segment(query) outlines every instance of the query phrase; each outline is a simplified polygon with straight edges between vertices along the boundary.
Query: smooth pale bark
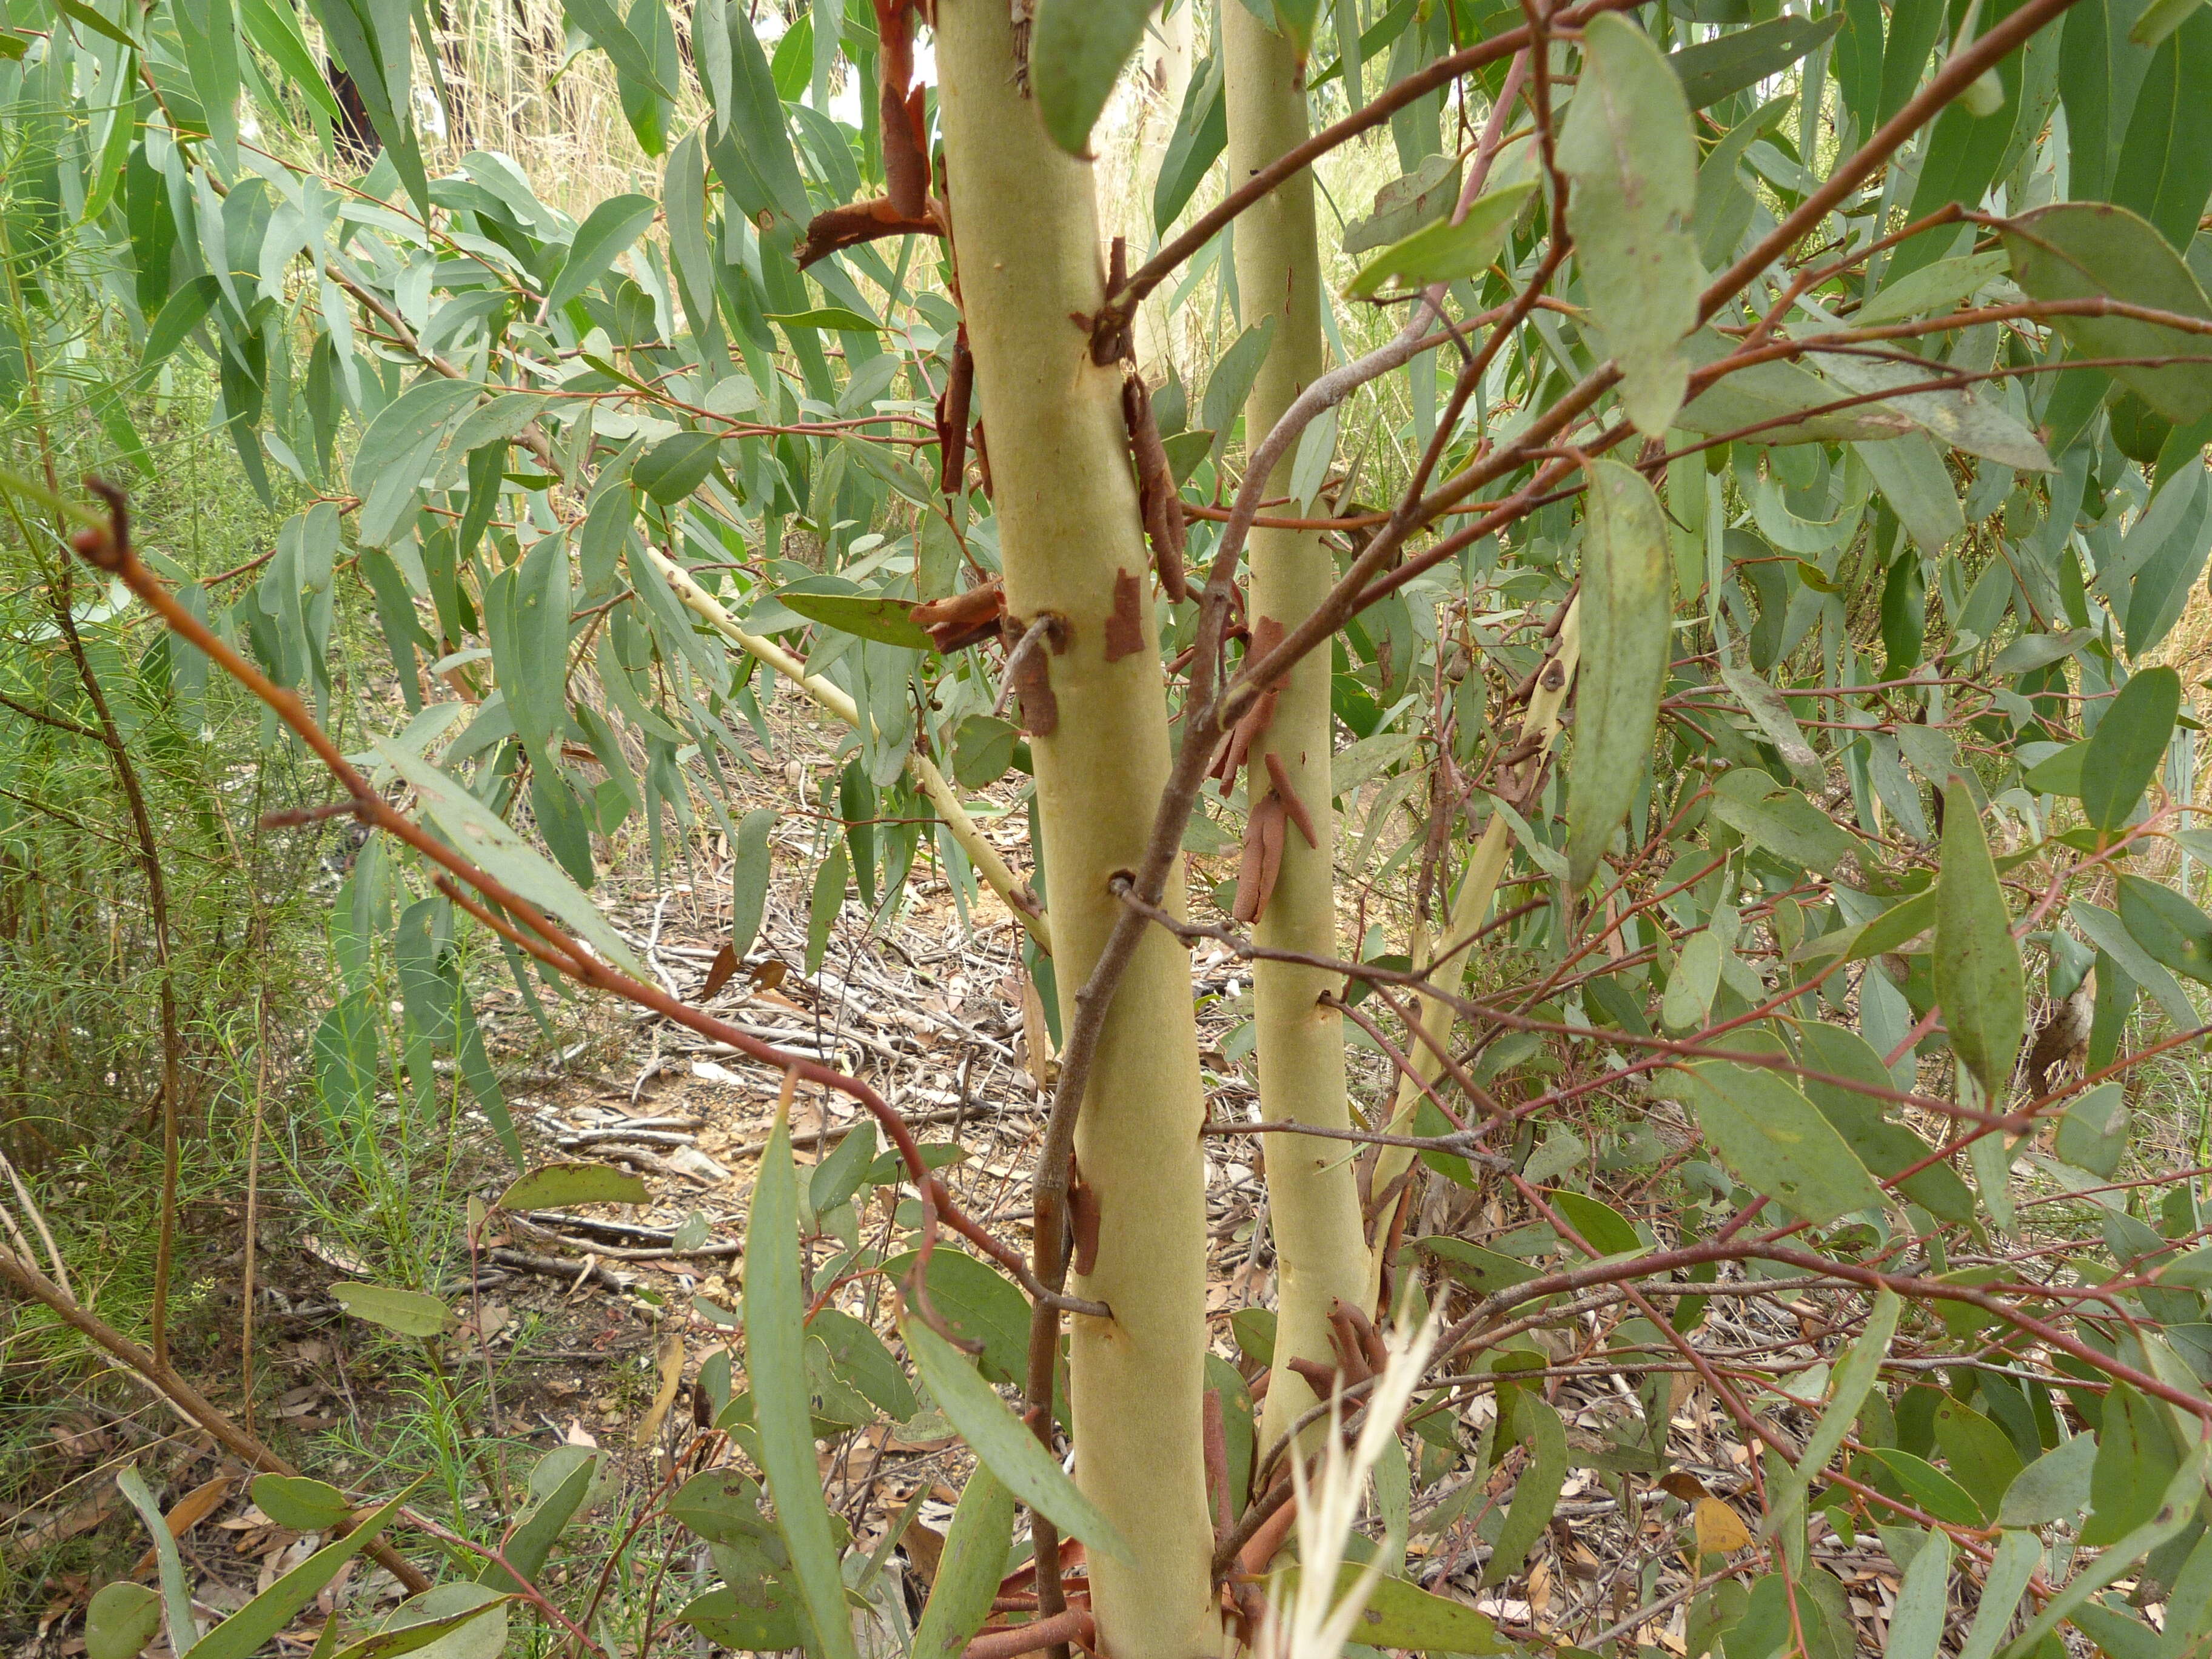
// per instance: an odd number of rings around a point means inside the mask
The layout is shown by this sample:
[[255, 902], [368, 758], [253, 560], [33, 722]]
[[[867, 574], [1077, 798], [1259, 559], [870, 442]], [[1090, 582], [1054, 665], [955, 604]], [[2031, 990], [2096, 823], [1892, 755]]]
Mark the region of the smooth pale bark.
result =
[[[957, 270], [992, 470], [1009, 612], [1024, 625], [1049, 612], [1064, 625], [1059, 649], [1046, 658], [1057, 725], [1032, 738], [1057, 983], [1066, 1022], [1120, 911], [1108, 879], [1138, 866], [1170, 765], [1170, 749], [1149, 570], [1119, 403], [1121, 370], [1090, 362], [1087, 331], [1069, 319], [1102, 306], [1103, 274], [1091, 167], [1057, 151], [1018, 86], [1006, 0], [939, 0], [936, 42]], [[1102, 1036], [1076, 1136], [1080, 1171], [1097, 1198], [1100, 1224], [1095, 1271], [1070, 1287], [1112, 1307], [1112, 1319], [1073, 1318], [1070, 1385], [1079, 1483], [1133, 1547], [1133, 1564], [1092, 1553], [1090, 1571], [1103, 1648], [1120, 1659], [1189, 1659], [1221, 1641], [1208, 1573], [1212, 1540], [1203, 1469], [1201, 1406], [1206, 1347], [1202, 1103], [1188, 957], [1170, 934], [1150, 929], [1122, 981]], [[1121, 580], [1139, 583], [1142, 647], [1109, 660], [1107, 624]], [[1181, 907], [1180, 872], [1167, 901]]]
[[[1417, 965], [1425, 970], [1433, 961], [1444, 964], [1431, 979], [1454, 994], [1463, 994], [1474, 950], [1464, 945], [1487, 916], [1510, 850], [1510, 830], [1503, 814], [1493, 813], [1468, 860], [1438, 951], [1425, 954], [1417, 937], [1413, 956]], [[1425, 1085], [1436, 1088], [1445, 1070], [1436, 1049], [1448, 1043], [1456, 1012], [1449, 1003], [1417, 994], [1418, 1018], [1431, 1042], [1410, 1036], [1407, 1055], [1419, 1079], [1401, 1076], [1387, 1133], [1408, 1135]], [[1554, 659], [1562, 667], [1555, 687], [1540, 684], [1532, 697], [1521, 730], [1541, 729], [1547, 752], [1559, 731], [1561, 713], [1572, 686], [1580, 650], [1578, 603], [1571, 602], [1561, 625]], [[1378, 1194], [1410, 1166], [1414, 1154], [1409, 1148], [1380, 1146], [1371, 1175], [1371, 1189]], [[1370, 1306], [1379, 1293], [1389, 1222], [1388, 1209], [1377, 1224], [1378, 1240], [1367, 1261], [1366, 1298]]]
[[[1261, 1422], [1261, 1444], [1273, 1444], [1316, 1400], [1307, 1382], [1283, 1362], [1293, 1357], [1330, 1364], [1328, 1313], [1337, 1299], [1357, 1308], [1365, 1300], [1367, 1255], [1353, 1169], [1340, 1140], [1270, 1136], [1265, 1159], [1279, 1274], [1277, 1354]], [[1279, 880], [1254, 932], [1261, 945], [1324, 957], [1336, 956], [1331, 763], [1330, 656], [1317, 650], [1292, 669], [1267, 735], [1254, 747], [1248, 783], [1255, 800], [1269, 787], [1266, 753], [1277, 755], [1314, 823], [1321, 845], [1311, 848], [1293, 825], [1286, 831]], [[1275, 339], [1245, 407], [1246, 444], [1255, 446], [1326, 366], [1312, 174], [1295, 177], [1239, 217], [1235, 252], [1244, 326], [1274, 315]], [[1314, 969], [1263, 959], [1255, 965], [1255, 1021], [1261, 1109], [1267, 1118], [1340, 1129], [1349, 1127], [1342, 1016], [1317, 1000], [1339, 988], [1334, 975]], [[1239, 181], [1308, 137], [1307, 100], [1292, 46], [1238, 4], [1222, 7], [1231, 178]], [[1249, 539], [1251, 614], [1294, 629], [1327, 597], [1335, 574], [1333, 556], [1319, 533], [1255, 527]], [[1287, 492], [1293, 458], [1286, 455], [1267, 483], [1269, 497]]]

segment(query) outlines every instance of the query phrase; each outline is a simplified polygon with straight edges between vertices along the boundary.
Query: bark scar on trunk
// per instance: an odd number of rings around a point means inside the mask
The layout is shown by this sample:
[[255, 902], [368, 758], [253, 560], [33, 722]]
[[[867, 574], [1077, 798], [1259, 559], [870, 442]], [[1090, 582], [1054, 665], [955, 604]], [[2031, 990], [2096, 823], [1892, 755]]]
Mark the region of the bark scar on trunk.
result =
[[[1048, 655], [1065, 654], [1073, 634], [1064, 619], [1052, 616], [1043, 638], [1048, 650], [1017, 651], [1008, 665], [1007, 672], [1021, 704], [1024, 729], [1036, 736], [1049, 736], [1056, 730], [1058, 720], [1057, 700], [1050, 684]], [[1008, 614], [1001, 623], [1006, 636], [1018, 641], [1032, 624], [1023, 624]]]
[[1116, 568], [1113, 609], [1105, 623], [1104, 657], [1109, 664], [1144, 649], [1142, 617], [1143, 588], [1139, 578], [1127, 570]]

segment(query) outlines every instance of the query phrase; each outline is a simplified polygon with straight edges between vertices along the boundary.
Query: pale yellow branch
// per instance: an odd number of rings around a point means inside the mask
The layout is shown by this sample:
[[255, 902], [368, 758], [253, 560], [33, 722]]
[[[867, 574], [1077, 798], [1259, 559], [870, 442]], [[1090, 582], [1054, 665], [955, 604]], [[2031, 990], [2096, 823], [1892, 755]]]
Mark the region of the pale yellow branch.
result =
[[[1445, 930], [1446, 948], [1423, 953], [1416, 942], [1416, 967], [1447, 961], [1438, 988], [1462, 994], [1474, 952], [1466, 944], [1486, 919], [1505, 867], [1510, 847], [1510, 830], [1504, 815], [1493, 813], [1470, 858]], [[1407, 1045], [1414, 1075], [1401, 1076], [1387, 1133], [1405, 1136], [1426, 1090], [1436, 1086], [1444, 1072], [1438, 1051], [1447, 1044], [1455, 1013], [1450, 1004], [1438, 998], [1419, 995], [1419, 1020], [1435, 1046], [1415, 1038]], [[1579, 598], [1571, 603], [1560, 628], [1554, 660], [1563, 670], [1553, 686], [1544, 675], [1532, 696], [1522, 732], [1541, 732], [1539, 756], [1555, 740], [1579, 659]], [[1413, 1150], [1386, 1146], [1379, 1148], [1370, 1190], [1379, 1193], [1410, 1165]], [[1389, 1232], [1381, 1228], [1370, 1261], [1370, 1306], [1379, 1287]]]
[[[771, 640], [744, 630], [687, 570], [657, 549], [647, 546], [645, 553], [683, 603], [724, 639], [789, 679], [821, 708], [847, 725], [859, 728], [860, 712], [851, 696], [822, 676], [809, 673], [801, 659]], [[908, 751], [907, 771], [987, 884], [1002, 898], [1042, 949], [1050, 953], [1049, 926], [1036, 900], [963, 806], [954, 789], [934, 763], [918, 750]]]

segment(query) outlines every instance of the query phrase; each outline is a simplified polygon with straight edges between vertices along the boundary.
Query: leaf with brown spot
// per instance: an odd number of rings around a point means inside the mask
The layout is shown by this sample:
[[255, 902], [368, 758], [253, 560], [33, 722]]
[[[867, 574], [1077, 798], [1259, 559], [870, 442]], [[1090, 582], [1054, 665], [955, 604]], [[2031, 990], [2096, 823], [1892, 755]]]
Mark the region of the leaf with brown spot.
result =
[[1113, 610], [1106, 620], [1104, 653], [1107, 662], [1112, 663], [1144, 649], [1142, 586], [1138, 578], [1125, 569], [1116, 569]]

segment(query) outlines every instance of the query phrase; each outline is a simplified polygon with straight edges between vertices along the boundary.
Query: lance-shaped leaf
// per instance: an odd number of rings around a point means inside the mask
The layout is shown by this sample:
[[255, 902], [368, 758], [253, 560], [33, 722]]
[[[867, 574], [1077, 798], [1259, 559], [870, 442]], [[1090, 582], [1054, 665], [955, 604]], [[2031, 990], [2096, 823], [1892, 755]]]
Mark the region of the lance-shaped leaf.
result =
[[599, 203], [577, 229], [568, 254], [547, 295], [547, 307], [556, 312], [596, 282], [653, 222], [659, 206], [648, 197], [633, 193], [614, 196]]
[[188, 1651], [197, 1640], [197, 1629], [192, 1617], [191, 1595], [176, 1541], [149, 1487], [135, 1463], [127, 1465], [116, 1477], [117, 1486], [141, 1516], [151, 1534], [161, 1589], [161, 1599], [173, 1652]]
[[1818, 21], [1790, 15], [1716, 35], [1713, 39], [1677, 49], [1666, 60], [1682, 82], [1686, 98], [1692, 107], [1702, 108], [1779, 73], [1832, 37], [1843, 26], [1844, 15], [1839, 9]]
[[1484, 1583], [1501, 1583], [1520, 1569], [1528, 1552], [1552, 1521], [1570, 1462], [1564, 1426], [1557, 1410], [1531, 1394], [1522, 1393], [1515, 1401], [1514, 1423], [1529, 1439], [1532, 1456], [1516, 1482], [1511, 1504], [1498, 1534], [1495, 1550], [1483, 1573]]
[[1770, 1070], [1717, 1060], [1693, 1066], [1682, 1086], [1704, 1133], [1723, 1164], [1751, 1188], [1771, 1196], [1807, 1220], [1826, 1224], [1853, 1212], [1882, 1206], [1882, 1193], [1850, 1146], [1821, 1114], [1790, 1084]]
[[1393, 276], [1409, 287], [1471, 276], [1495, 260], [1510, 228], [1537, 186], [1534, 179], [1506, 185], [1478, 198], [1458, 224], [1443, 218], [1394, 243], [1366, 263], [1346, 289], [1346, 298], [1370, 298]]
[[1040, 0], [1035, 9], [1029, 44], [1029, 71], [1036, 104], [1048, 134], [1064, 150], [1079, 155], [1085, 151], [1091, 129], [1103, 108], [1123, 66], [1140, 42], [1152, 0]]
[[1585, 26], [1583, 73], [1558, 145], [1559, 161], [1573, 183], [1567, 213], [1595, 322], [1607, 351], [1622, 371], [1622, 406], [1638, 429], [1650, 437], [1662, 435], [1683, 401], [1689, 368], [1679, 344], [1697, 324], [1698, 298], [1705, 277], [1689, 228], [1697, 198], [1698, 152], [1682, 85], [1663, 55], [1639, 27], [1616, 14], [1602, 13]]
[[419, 1480], [362, 1520], [346, 1537], [321, 1548], [213, 1629], [192, 1648], [185, 1659], [246, 1659], [282, 1629], [337, 1576], [341, 1567], [375, 1541], [420, 1483]]
[[1127, 1562], [1133, 1559], [1116, 1528], [1061, 1469], [1057, 1461], [1014, 1415], [964, 1355], [920, 1319], [909, 1316], [901, 1324], [902, 1335], [922, 1378], [942, 1410], [981, 1462], [1022, 1502], [1090, 1547]]
[[1859, 1339], [1846, 1348], [1832, 1371], [1828, 1402], [1790, 1475], [1779, 1483], [1770, 1477], [1768, 1502], [1772, 1518], [1766, 1528], [1769, 1537], [1779, 1537], [1801, 1513], [1809, 1482], [1821, 1475], [1848, 1436], [1887, 1355], [1901, 1310], [1901, 1302], [1893, 1291], [1885, 1289], [1879, 1293]]
[[1946, 815], [1942, 851], [1942, 878], [1936, 889], [1933, 982], [1953, 1048], [1991, 1101], [2002, 1103], [2023, 1034], [2025, 1020], [2025, 975], [2007, 908], [1974, 799], [1964, 780], [1955, 776], [1945, 790]]
[[[2014, 278], [2033, 300], [2050, 301], [2108, 296], [2140, 307], [2212, 320], [2212, 308], [2192, 272], [2155, 228], [2124, 208], [2088, 202], [2069, 202], [2035, 210], [2009, 222], [2003, 235]], [[2212, 410], [2212, 362], [2208, 362], [2207, 336], [2132, 317], [2061, 316], [2053, 320], [2078, 356], [2142, 361], [2109, 371], [2176, 424], [2194, 422]]]
[[376, 754], [421, 793], [425, 809], [441, 833], [466, 856], [526, 902], [544, 910], [574, 929], [610, 962], [634, 977], [650, 981], [650, 975], [580, 889], [476, 797], [445, 773], [380, 736], [371, 740]]
[[850, 1616], [847, 1610], [836, 1547], [817, 1471], [805, 1352], [804, 1302], [799, 1276], [797, 1181], [791, 1152], [787, 1108], [780, 1105], [768, 1146], [763, 1150], [747, 1229], [744, 1279], [746, 1350], [760, 1461], [776, 1509], [777, 1523], [817, 1638], [810, 1645], [821, 1659], [857, 1659]]
[[1013, 1494], [986, 1467], [979, 1466], [969, 1478], [955, 1510], [927, 1601], [915, 1633], [911, 1659], [957, 1659], [988, 1617], [992, 1603], [1006, 1568], [1014, 1516]]
[[1162, 233], [1179, 216], [1225, 147], [1227, 108], [1223, 89], [1224, 66], [1221, 54], [1202, 59], [1191, 75], [1170, 139], [1159, 165], [1152, 197], [1155, 230]]
[[1583, 640], [1574, 755], [1567, 798], [1569, 884], [1577, 890], [1589, 881], [1608, 842], [1632, 803], [1650, 758], [1660, 699], [1670, 657], [1671, 588], [1667, 521], [1656, 495], [1640, 473], [1615, 461], [1592, 462], [1587, 500], [1581, 597]]
[[2172, 668], [2160, 665], [2136, 674], [2120, 690], [2079, 756], [2080, 795], [2086, 817], [2097, 828], [2114, 831], [2124, 826], [2164, 760], [2180, 705], [2180, 678]]

